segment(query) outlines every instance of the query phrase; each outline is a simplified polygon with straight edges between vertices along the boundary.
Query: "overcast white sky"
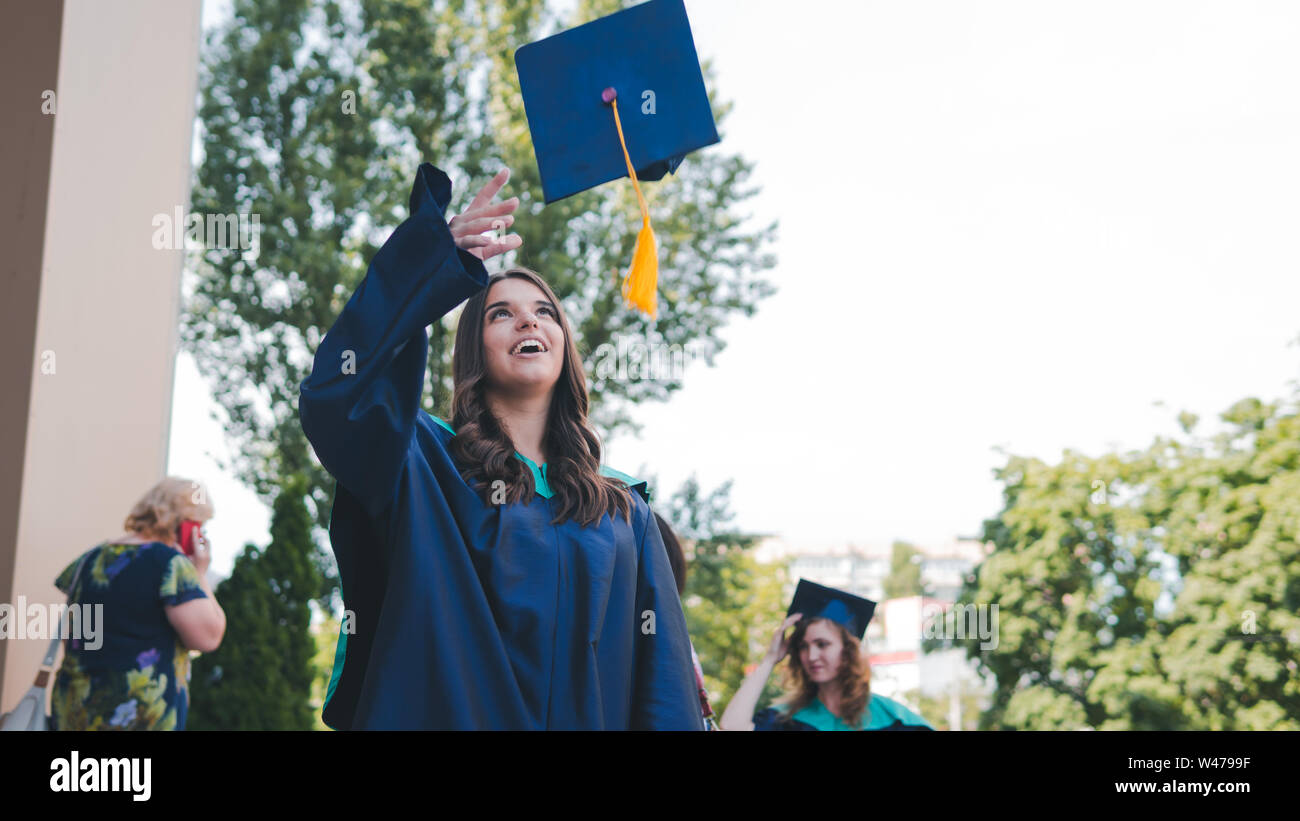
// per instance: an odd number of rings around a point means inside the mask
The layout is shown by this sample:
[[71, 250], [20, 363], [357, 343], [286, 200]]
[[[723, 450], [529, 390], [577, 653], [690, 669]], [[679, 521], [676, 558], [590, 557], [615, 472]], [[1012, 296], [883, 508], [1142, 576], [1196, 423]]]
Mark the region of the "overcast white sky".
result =
[[[1066, 447], [1096, 455], [1111, 446], [1142, 447], [1158, 433], [1171, 434], [1182, 408], [1208, 419], [1245, 396], [1276, 399], [1300, 373], [1300, 304], [1300, 94], [1300, 4], [1281, 2], [967, 2], [776, 2], [772, 0], [686, 0], [698, 51], [716, 63], [718, 91], [735, 104], [718, 149], [755, 160], [763, 193], [751, 202], [758, 219], [780, 218], [779, 266], [768, 274], [780, 292], [724, 333], [729, 345], [712, 369], [696, 365], [672, 403], [639, 407], [643, 436], [608, 442], [608, 463], [624, 472], [657, 472], [663, 494], [695, 472], [707, 489], [731, 477], [737, 526], [813, 546], [842, 541], [943, 543], [970, 534], [1000, 507], [993, 446], [1054, 461]], [[244, 540], [266, 543], [267, 511], [202, 455], [224, 447], [219, 427], [206, 419], [212, 400], [188, 356], [178, 362], [169, 472], [208, 480], [219, 512], [211, 527], [215, 571], [226, 574]]]

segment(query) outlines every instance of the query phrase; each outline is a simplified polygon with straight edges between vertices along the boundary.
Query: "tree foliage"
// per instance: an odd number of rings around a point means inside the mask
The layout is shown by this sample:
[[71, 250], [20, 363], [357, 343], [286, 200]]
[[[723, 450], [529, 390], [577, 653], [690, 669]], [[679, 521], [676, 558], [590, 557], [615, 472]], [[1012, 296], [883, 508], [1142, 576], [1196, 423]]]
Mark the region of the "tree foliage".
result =
[[1004, 486], [1004, 509], [983, 528], [996, 548], [965, 587], [962, 601], [1000, 606], [1000, 640], [995, 650], [981, 653], [972, 642], [968, 652], [998, 683], [984, 726], [1035, 729], [1300, 729], [1300, 680], [1296, 676], [1300, 626], [1300, 421], [1295, 404], [1265, 403], [1251, 397], [1222, 413], [1223, 430], [1212, 435], [1195, 435], [1196, 418], [1182, 414], [1183, 438], [1158, 438], [1145, 450], [1091, 457], [1068, 451], [1057, 465], [1013, 455], [997, 473]]
[[[673, 494], [661, 515], [671, 523], [688, 556], [688, 574], [682, 605], [715, 711], [719, 716], [751, 667], [750, 660], [757, 660], [783, 616], [785, 567], [760, 564], [751, 552], [761, 537], [734, 529], [728, 524], [735, 518], [730, 509], [730, 481], [705, 495], [694, 476]], [[779, 679], [774, 675], [760, 702], [760, 707], [780, 694]]]
[[[959, 680], [953, 680], [943, 692], [929, 695], [918, 688], [904, 693], [902, 699], [905, 703], [917, 705], [916, 710], [936, 731], [964, 730], [972, 731], [979, 729], [979, 723], [983, 710], [983, 695], [979, 689]], [[954, 726], [954, 702], [958, 708], [957, 714], [960, 718], [960, 726]]]
[[[618, 0], [585, 1], [565, 20], [540, 0], [234, 0], [232, 18], [207, 39], [202, 54], [200, 119], [203, 154], [192, 196], [192, 212], [259, 214], [261, 231], [258, 253], [213, 247], [203, 251], [190, 278], [181, 335], [223, 409], [235, 473], [268, 500], [285, 476], [305, 475], [319, 525], [328, 523], [330, 479], [313, 459], [298, 422], [295, 397], [319, 342], [366, 271], [368, 261], [405, 214], [411, 179], [420, 160], [431, 161], [449, 173], [462, 203], [504, 162], [514, 170], [509, 191], [522, 199], [514, 228], [525, 244], [512, 261], [540, 270], [565, 304], [581, 349], [588, 354], [620, 336], [691, 349], [710, 363], [723, 345], [716, 332], [735, 314], [749, 315], [773, 288], [758, 275], [775, 263], [766, 249], [776, 226], [751, 229], [735, 207], [755, 194], [752, 164], [718, 146], [690, 155], [674, 177], [647, 186], [659, 243], [661, 312], [656, 323], [622, 306], [620, 275], [630, 260], [640, 222], [631, 184], [611, 184], [544, 207], [513, 60], [517, 46], [623, 6]], [[680, 379], [633, 379], [596, 374], [588, 361], [594, 420], [605, 435], [631, 425], [629, 408], [639, 402], [664, 400], [680, 387]], [[452, 316], [431, 326], [426, 410], [449, 413]], [[730, 106], [713, 98], [720, 129]]]
[[198, 730], [311, 730], [315, 723], [309, 692], [317, 669], [313, 659], [317, 647], [308, 632], [312, 602], [321, 587], [320, 569], [312, 562], [311, 517], [300, 478], [297, 486], [287, 485], [274, 501], [270, 543], [263, 552], [250, 543], [237, 559], [232, 574], [214, 590], [228, 620], [225, 638], [217, 651], [201, 656], [193, 666], [191, 712], [186, 726]]
[[895, 541], [892, 546], [890, 573], [883, 582], [884, 598], [891, 599], [923, 595], [925, 591], [922, 578], [922, 554], [915, 546], [903, 541]]

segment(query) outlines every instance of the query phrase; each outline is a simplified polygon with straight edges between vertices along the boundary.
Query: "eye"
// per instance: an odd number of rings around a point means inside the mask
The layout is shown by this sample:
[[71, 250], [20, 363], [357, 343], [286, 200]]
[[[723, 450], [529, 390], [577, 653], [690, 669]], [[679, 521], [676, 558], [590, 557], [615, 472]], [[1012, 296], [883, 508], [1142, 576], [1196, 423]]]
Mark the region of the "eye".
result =
[[538, 311], [539, 314], [544, 313], [551, 316], [552, 318], [556, 318], [556, 312], [551, 308], [547, 306], [541, 306]]
[[494, 319], [503, 314], [508, 314], [509, 312], [504, 308], [498, 308], [492, 312], [489, 319]]

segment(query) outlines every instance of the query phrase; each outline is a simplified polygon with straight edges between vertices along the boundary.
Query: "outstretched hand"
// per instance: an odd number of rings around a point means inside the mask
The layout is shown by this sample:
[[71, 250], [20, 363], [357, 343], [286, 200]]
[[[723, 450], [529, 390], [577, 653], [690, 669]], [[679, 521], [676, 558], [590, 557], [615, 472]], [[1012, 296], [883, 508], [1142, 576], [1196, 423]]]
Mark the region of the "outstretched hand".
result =
[[[522, 247], [522, 238], [516, 234], [497, 236], [495, 232], [510, 227], [514, 221], [512, 213], [519, 205], [518, 196], [499, 202], [492, 201], [510, 176], [510, 168], [504, 168], [482, 188], [464, 212], [451, 218], [448, 224], [457, 247], [463, 249], [484, 261], [492, 257]], [[494, 232], [490, 235], [483, 236], [487, 232]]]

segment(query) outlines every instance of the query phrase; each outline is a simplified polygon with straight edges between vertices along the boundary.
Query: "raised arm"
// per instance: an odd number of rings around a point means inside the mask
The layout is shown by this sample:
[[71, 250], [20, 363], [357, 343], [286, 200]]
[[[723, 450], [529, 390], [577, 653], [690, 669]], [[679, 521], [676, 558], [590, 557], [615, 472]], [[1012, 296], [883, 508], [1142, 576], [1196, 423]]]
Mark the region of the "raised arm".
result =
[[755, 729], [753, 717], [757, 705], [767, 681], [776, 666], [789, 652], [788, 641], [785, 635], [786, 630], [798, 621], [801, 616], [797, 613], [789, 616], [776, 631], [766, 653], [753, 672], [747, 676], [730, 701], [719, 722], [720, 729], [727, 731], [751, 731]]
[[[410, 214], [372, 259], [368, 272], [317, 349], [312, 371], [301, 387], [299, 410], [303, 429], [325, 468], [375, 515], [387, 505], [395, 489], [419, 411], [428, 354], [426, 328], [487, 284], [487, 273], [481, 260], [518, 244], [506, 242], [500, 250], [479, 233], [510, 224], [517, 201], [490, 205], [501, 215], [492, 225], [462, 219], [455, 237], [444, 215], [451, 196], [450, 180], [443, 172], [426, 162], [419, 167], [410, 197]], [[486, 192], [488, 202], [506, 178], [499, 174], [474, 201], [477, 207]]]

